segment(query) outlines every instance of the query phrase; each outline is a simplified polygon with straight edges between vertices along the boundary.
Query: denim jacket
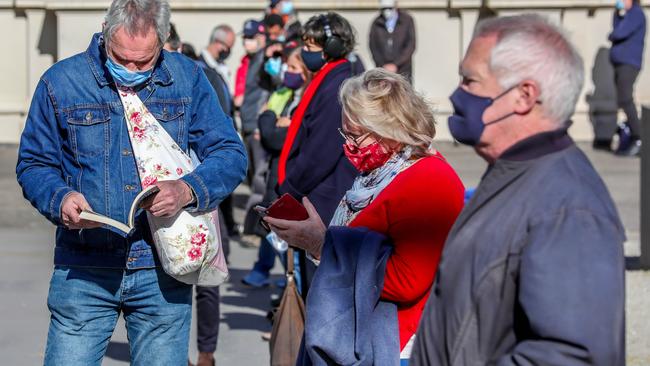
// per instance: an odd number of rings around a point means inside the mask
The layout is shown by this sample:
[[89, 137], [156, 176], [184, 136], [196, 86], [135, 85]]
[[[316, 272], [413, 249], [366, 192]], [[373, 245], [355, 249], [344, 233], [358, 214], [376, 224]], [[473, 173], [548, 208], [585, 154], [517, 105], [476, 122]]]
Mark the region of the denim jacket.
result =
[[[129, 237], [107, 227], [95, 229], [69, 230], [61, 222], [61, 206], [65, 197], [74, 190], [83, 194], [94, 211], [125, 223], [132, 201], [142, 189], [127, 130], [123, 108], [112, 77], [104, 65], [106, 58], [101, 34], [95, 34], [87, 50], [52, 66], [42, 77], [36, 88], [21, 140], [16, 173], [24, 195], [38, 211], [57, 226], [54, 261], [56, 265], [134, 269], [155, 267], [158, 262], [145, 213], [140, 210], [136, 220], [136, 229]], [[194, 151], [201, 163], [194, 171], [182, 178], [191, 188], [197, 200], [191, 211], [206, 212], [216, 209], [219, 203], [244, 179], [247, 161], [244, 148], [233, 127], [232, 121], [222, 112], [213, 89], [199, 66], [183, 55], [162, 51], [150, 80], [137, 90], [140, 99], [182, 149]]]

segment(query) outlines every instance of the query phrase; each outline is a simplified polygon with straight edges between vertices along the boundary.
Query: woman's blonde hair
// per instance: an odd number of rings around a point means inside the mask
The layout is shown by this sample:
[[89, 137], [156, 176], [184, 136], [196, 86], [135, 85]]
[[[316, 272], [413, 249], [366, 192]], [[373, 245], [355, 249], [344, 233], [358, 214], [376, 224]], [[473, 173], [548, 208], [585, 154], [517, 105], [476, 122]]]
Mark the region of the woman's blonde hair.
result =
[[430, 147], [436, 132], [433, 111], [431, 106], [422, 95], [416, 92], [409, 82], [402, 76], [382, 69], [376, 68], [345, 81], [339, 95], [345, 117], [350, 125], [373, 133], [383, 138], [394, 141], [413, 148], [413, 156], [423, 156], [431, 154]]

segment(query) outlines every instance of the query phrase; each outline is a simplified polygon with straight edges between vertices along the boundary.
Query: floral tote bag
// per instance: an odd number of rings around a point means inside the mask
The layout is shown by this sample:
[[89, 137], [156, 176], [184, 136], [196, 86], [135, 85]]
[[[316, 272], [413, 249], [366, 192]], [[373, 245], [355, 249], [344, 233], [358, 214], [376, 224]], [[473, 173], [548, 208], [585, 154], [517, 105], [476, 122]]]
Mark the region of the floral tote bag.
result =
[[[147, 211], [147, 216], [157, 252], [163, 268], [166, 273], [181, 282], [203, 286], [217, 286], [228, 279], [228, 271], [222, 248], [218, 212], [199, 214], [182, 210], [173, 217], [156, 217]], [[133, 89], [120, 88], [119, 95], [123, 105], [131, 143], [143, 189], [160, 181], [179, 179], [194, 169], [194, 165], [190, 157], [178, 145], [148, 110]]]

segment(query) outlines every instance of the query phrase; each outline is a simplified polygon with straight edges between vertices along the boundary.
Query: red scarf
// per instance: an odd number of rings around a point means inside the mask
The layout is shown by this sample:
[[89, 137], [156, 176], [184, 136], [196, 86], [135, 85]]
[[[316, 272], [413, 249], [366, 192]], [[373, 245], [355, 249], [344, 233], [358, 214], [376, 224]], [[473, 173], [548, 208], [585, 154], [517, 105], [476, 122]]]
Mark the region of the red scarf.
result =
[[288, 129], [286, 138], [280, 156], [278, 171], [278, 181], [280, 185], [283, 183], [286, 177], [286, 164], [294, 142], [301, 125], [305, 113], [310, 104], [311, 101], [325, 77], [335, 68], [341, 64], [347, 62], [347, 59], [342, 59], [328, 64], [316, 74], [312, 81], [308, 85], [296, 110], [293, 115], [291, 123]]

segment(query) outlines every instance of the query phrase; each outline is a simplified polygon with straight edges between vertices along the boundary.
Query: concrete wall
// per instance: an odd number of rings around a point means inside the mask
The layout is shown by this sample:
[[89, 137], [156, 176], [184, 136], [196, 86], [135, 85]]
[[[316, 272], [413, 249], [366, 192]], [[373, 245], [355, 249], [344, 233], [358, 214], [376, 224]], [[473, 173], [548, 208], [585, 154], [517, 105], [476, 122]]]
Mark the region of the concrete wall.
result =
[[[483, 4], [489, 5], [490, 10], [501, 15], [534, 12], [544, 14], [566, 27], [585, 60], [586, 82], [571, 131], [576, 139], [592, 139], [592, 130], [588, 120], [585, 96], [593, 90], [591, 71], [598, 48], [608, 47], [607, 35], [611, 28], [612, 0], [402, 0], [399, 6], [410, 10], [416, 21], [418, 44], [414, 62], [415, 86], [435, 103], [438, 115], [440, 138], [449, 138], [445, 120], [452, 108], [447, 98], [458, 83], [457, 69], [460, 58], [467, 46]], [[18, 141], [34, 88], [41, 74], [55, 62], [85, 50], [93, 33], [100, 31], [104, 12], [111, 1], [85, 0], [52, 1], [22, 0], [0, 0], [0, 32], [6, 35], [5, 57], [0, 59], [0, 110], [0, 143], [12, 143]], [[237, 31], [247, 18], [260, 18], [267, 0], [181, 0], [172, 2], [172, 18], [182, 39], [192, 44], [199, 50], [204, 47], [212, 27], [221, 23], [231, 24]], [[294, 0], [303, 22], [312, 15], [325, 10], [336, 10], [351, 21], [358, 33], [358, 49], [367, 67], [373, 66], [367, 43], [370, 23], [377, 14], [376, 0], [349, 1], [345, 0]], [[638, 102], [650, 103], [650, 73], [642, 72], [636, 90]], [[233, 73], [243, 53], [243, 46], [238, 42], [228, 63]]]

